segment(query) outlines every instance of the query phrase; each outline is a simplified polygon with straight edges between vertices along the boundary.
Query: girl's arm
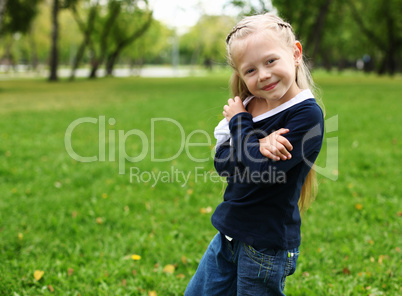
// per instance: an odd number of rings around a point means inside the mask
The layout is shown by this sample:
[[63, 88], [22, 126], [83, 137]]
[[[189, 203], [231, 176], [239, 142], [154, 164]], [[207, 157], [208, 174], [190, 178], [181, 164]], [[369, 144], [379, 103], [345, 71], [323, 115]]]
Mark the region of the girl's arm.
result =
[[[284, 137], [282, 135], [287, 133], [290, 130], [282, 128], [277, 131], [272, 133], [268, 136], [259, 140], [260, 144], [260, 151], [262, 155], [276, 161], [281, 160], [286, 160], [291, 158], [291, 154], [289, 153], [293, 148], [289, 141]], [[247, 112], [244, 106], [239, 97], [235, 97], [234, 99], [228, 99], [228, 105], [224, 106], [223, 116], [225, 116], [226, 120], [221, 121], [217, 128], [216, 127], [215, 132], [223, 122], [228, 123], [235, 114]], [[258, 110], [260, 108], [256, 104], [261, 103], [255, 98], [248, 104], [251, 109], [250, 113], [253, 117], [257, 114], [254, 114], [256, 109]], [[217, 146], [219, 143], [219, 138], [217, 137], [218, 141]]]
[[215, 154], [214, 163], [215, 168], [219, 175], [222, 176], [226, 177], [234, 175], [235, 171], [236, 166], [237, 167], [238, 163], [236, 158], [236, 154], [233, 146], [230, 145], [230, 140], [227, 140], [227, 141], [220, 145]]
[[260, 150], [260, 142], [256, 134], [253, 129], [252, 115], [246, 112], [235, 114], [229, 123], [231, 133], [237, 161], [247, 168], [249, 173], [257, 175], [274, 169], [278, 172], [280, 171], [285, 173], [298, 164], [304, 161], [310, 163], [314, 161], [320, 150], [322, 144], [323, 132], [323, 121], [322, 112], [318, 105], [313, 104], [299, 108], [296, 112], [294, 112], [284, 128], [290, 129], [286, 134], [287, 140], [293, 145], [292, 157], [286, 161], [274, 161], [264, 156]]
[[[289, 141], [281, 135], [289, 132], [288, 128], [287, 130], [282, 128], [272, 133], [265, 138], [259, 139], [260, 145], [260, 152], [262, 155], [275, 161], [291, 159], [291, 155], [288, 151], [292, 151], [293, 147]], [[229, 176], [234, 175], [235, 169], [238, 164], [234, 147], [230, 145], [230, 139], [225, 142], [219, 145], [216, 151], [214, 162], [215, 168], [219, 175], [224, 176]]]

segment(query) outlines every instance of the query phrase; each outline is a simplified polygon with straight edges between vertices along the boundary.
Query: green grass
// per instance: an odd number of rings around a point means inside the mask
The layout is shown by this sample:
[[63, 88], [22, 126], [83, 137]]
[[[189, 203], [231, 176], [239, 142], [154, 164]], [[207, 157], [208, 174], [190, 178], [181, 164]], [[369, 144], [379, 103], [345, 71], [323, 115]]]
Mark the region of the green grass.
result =
[[[227, 77], [217, 75], [209, 78], [147, 79], [134, 78], [52, 83], [36, 80], [2, 81], [0, 88], [0, 295], [147, 295], [151, 290], [160, 295], [182, 295], [206, 247], [216, 231], [210, 223], [211, 212], [221, 201], [225, 182], [209, 178], [214, 172], [212, 160], [213, 128], [221, 118], [221, 110], [228, 97]], [[402, 79], [349, 75], [338, 76], [321, 74], [315, 79], [322, 91], [328, 119], [338, 114], [338, 130], [327, 134], [327, 140], [338, 138], [339, 167], [330, 168], [330, 177], [337, 181], [320, 176], [319, 194], [311, 209], [303, 217], [301, 254], [296, 273], [287, 280], [286, 295], [397, 295], [401, 293], [402, 203], [401, 174], [402, 152], [401, 141]], [[64, 140], [67, 128], [75, 120], [86, 117], [97, 119], [97, 123], [83, 123], [74, 130], [71, 138], [74, 151], [81, 156], [99, 156], [99, 126], [104, 115], [105, 120], [105, 161], [85, 163], [74, 160], [66, 151]], [[157, 162], [151, 158], [152, 143], [150, 135], [154, 136], [154, 158], [171, 158], [179, 151], [182, 134], [190, 143], [201, 142], [205, 146], [189, 147], [172, 160]], [[180, 174], [173, 180], [160, 180], [154, 187], [151, 173], [162, 176], [173, 170], [191, 175], [187, 183]], [[121, 167], [119, 147], [131, 156], [141, 158], [138, 162], [125, 161], [125, 174], [118, 174]], [[326, 144], [317, 164], [324, 167], [327, 148]], [[171, 118], [182, 127], [183, 131], [172, 121], [152, 121], [152, 118]], [[45, 271], [43, 277], [37, 281], [34, 277], [35, 270]], [[163, 270], [168, 264], [176, 268], [172, 274]], [[118, 145], [128, 131], [137, 132]], [[136, 262], [130, 257], [135, 253], [142, 258]], [[139, 179], [130, 175], [131, 166]], [[142, 131], [146, 139], [138, 136]]]

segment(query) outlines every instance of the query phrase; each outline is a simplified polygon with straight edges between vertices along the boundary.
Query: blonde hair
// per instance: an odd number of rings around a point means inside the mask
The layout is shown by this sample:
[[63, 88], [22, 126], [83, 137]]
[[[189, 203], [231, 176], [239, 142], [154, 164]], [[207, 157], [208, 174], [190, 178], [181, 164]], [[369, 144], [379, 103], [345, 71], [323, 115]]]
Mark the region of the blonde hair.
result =
[[[291, 25], [283, 20], [278, 16], [270, 13], [257, 15], [246, 17], [239, 22], [232, 30], [226, 38], [227, 50], [227, 59], [229, 64], [234, 70], [230, 82], [231, 91], [233, 96], [239, 96], [242, 100], [252, 95], [248, 89], [244, 81], [238, 75], [232, 54], [233, 44], [237, 41], [245, 39], [248, 36], [257, 32], [271, 32], [283, 42], [282, 45], [290, 50], [294, 49], [296, 38]], [[300, 212], [306, 211], [313, 201], [316, 195], [318, 186], [315, 170], [313, 165], [306, 178], [302, 188], [298, 204]], [[300, 64], [296, 66], [296, 84], [301, 89], [310, 89], [321, 107], [325, 111], [317, 89], [315, 85], [308, 67], [302, 57]]]

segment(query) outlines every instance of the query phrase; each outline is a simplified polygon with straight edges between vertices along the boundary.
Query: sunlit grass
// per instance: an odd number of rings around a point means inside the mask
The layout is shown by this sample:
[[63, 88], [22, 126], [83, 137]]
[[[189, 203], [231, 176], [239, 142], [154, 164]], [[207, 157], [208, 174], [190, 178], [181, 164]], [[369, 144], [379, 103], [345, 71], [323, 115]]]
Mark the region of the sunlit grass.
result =
[[[73, 83], [63, 82], [52, 84], [39, 80], [3, 81], [0, 87], [0, 295], [34, 295], [56, 293], [64, 295], [147, 295], [153, 290], [159, 295], [182, 295], [206, 247], [216, 231], [209, 222], [212, 212], [222, 198], [225, 183], [215, 177], [212, 163], [213, 129], [221, 117], [221, 110], [228, 97], [227, 76], [215, 75], [211, 77], [168, 79], [146, 79], [138, 78], [82, 80]], [[401, 291], [401, 189], [398, 185], [401, 174], [401, 79], [345, 75], [337, 76], [320, 74], [315, 78], [321, 88], [328, 118], [338, 115], [338, 129], [326, 135], [326, 140], [337, 137], [339, 144], [339, 165], [330, 170], [332, 180], [321, 176], [319, 194], [316, 201], [304, 217], [301, 253], [296, 274], [287, 280], [286, 295], [398, 295]], [[97, 123], [83, 123], [73, 131], [71, 144], [77, 154], [87, 157], [95, 156], [99, 161], [84, 163], [75, 160], [66, 152], [65, 133], [70, 124], [79, 118], [90, 118]], [[206, 145], [180, 150], [182, 136], [190, 143], [202, 142]], [[119, 161], [123, 152], [139, 161]], [[325, 149], [317, 164], [325, 168]], [[123, 135], [132, 130], [137, 132], [123, 141]], [[98, 128], [104, 119], [104, 130]], [[119, 172], [124, 164], [124, 174]]]

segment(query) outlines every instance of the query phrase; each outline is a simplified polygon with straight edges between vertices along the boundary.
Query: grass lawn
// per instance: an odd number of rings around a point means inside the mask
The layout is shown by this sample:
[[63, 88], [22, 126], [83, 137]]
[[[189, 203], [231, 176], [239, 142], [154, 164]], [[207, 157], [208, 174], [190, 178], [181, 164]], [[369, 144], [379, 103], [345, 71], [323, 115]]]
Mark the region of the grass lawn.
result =
[[[214, 140], [213, 129], [221, 118], [221, 110], [228, 97], [227, 76], [215, 75], [208, 77], [171, 79], [113, 78], [86, 81], [50, 83], [40, 80], [0, 81], [0, 295], [182, 295], [206, 247], [216, 232], [209, 220], [213, 210], [221, 201], [225, 183], [215, 175], [212, 160]], [[319, 177], [320, 185], [317, 200], [303, 218], [301, 252], [296, 273], [287, 279], [286, 295], [401, 295], [402, 205], [401, 201], [402, 129], [402, 79], [357, 75], [338, 75], [318, 74], [316, 80], [322, 91], [328, 121], [332, 119], [318, 163], [326, 173]], [[337, 154], [338, 162], [330, 162]]]

